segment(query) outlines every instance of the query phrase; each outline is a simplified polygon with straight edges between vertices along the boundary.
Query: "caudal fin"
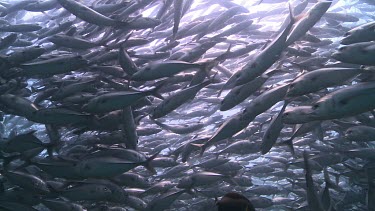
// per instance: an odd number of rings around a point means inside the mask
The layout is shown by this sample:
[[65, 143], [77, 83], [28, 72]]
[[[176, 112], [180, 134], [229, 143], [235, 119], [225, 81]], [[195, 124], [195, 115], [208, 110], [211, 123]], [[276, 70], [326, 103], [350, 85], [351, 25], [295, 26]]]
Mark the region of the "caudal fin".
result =
[[157, 173], [153, 166], [151, 164], [152, 161], [159, 155], [160, 151], [156, 153], [150, 157], [146, 160], [144, 165], [143, 166], [148, 170], [154, 174], [156, 174]]
[[164, 81], [163, 82], [159, 84], [153, 89], [149, 91], [151, 95], [152, 95], [162, 100], [164, 100], [164, 98], [159, 92], [159, 90], [168, 82]]
[[192, 146], [199, 147], [201, 149], [200, 154], [200, 156], [203, 156], [203, 154], [206, 148], [206, 145], [204, 144], [195, 144], [191, 143]]
[[288, 140], [281, 143], [280, 144], [280, 145], [284, 145], [288, 146], [293, 156], [295, 155], [294, 147], [293, 145], [293, 141], [294, 137], [293, 137], [289, 139]]

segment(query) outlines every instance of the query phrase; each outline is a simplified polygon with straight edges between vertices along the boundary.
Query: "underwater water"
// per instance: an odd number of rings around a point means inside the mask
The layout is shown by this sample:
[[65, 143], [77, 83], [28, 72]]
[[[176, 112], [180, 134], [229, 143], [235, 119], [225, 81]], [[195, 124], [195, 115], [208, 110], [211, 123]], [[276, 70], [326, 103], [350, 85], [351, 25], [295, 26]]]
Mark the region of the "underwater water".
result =
[[[375, 140], [375, 0], [159, 0], [1, 0], [0, 5], [0, 151], [1, 168], [0, 210], [109, 210], [149, 210], [213, 211], [224, 202], [223, 195], [234, 191], [245, 196], [256, 210], [375, 210], [375, 184], [374, 180]], [[234, 197], [230, 203], [242, 204]]]

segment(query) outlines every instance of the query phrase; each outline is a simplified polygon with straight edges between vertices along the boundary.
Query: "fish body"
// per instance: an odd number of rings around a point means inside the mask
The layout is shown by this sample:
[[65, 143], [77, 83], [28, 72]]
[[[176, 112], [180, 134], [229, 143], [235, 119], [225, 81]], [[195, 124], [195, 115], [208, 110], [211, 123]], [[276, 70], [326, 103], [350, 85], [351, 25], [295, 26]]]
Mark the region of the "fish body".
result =
[[307, 31], [317, 23], [329, 8], [331, 6], [332, 2], [333, 1], [327, 0], [329, 1], [320, 1], [318, 2], [311, 8], [309, 10], [303, 18], [297, 22], [297, 23], [293, 28], [288, 37], [286, 42], [288, 46], [289, 45], [300, 39], [303, 35], [304, 36]]
[[90, 23], [95, 24], [101, 26], [112, 26], [127, 25], [127, 23], [119, 21], [109, 18], [82, 4], [76, 1], [70, 0], [57, 0], [58, 3], [67, 10], [79, 18]]
[[176, 109], [180, 106], [188, 101], [193, 99], [202, 88], [210, 84], [212, 82], [208, 81], [206, 81], [201, 83], [194, 86], [191, 86], [180, 91], [173, 95], [171, 95], [163, 100], [160, 104], [155, 107], [151, 115], [151, 118], [159, 118], [164, 116]]
[[341, 40], [341, 44], [346, 45], [362, 42], [374, 41], [375, 31], [375, 22], [370, 22], [365, 24], [364, 24], [354, 28], [350, 30], [345, 34], [343, 39]]

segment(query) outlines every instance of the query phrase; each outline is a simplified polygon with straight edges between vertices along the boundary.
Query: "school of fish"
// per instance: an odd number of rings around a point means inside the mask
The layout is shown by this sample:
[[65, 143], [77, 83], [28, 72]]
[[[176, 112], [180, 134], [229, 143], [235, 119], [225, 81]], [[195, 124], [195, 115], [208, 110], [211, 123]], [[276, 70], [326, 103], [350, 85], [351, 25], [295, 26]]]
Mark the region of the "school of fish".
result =
[[87, 0], [0, 0], [0, 210], [13, 211], [43, 210], [60, 211], [117, 211], [128, 210], [151, 211], [175, 210], [182, 211], [216, 211], [216, 200], [229, 192], [237, 192], [247, 196], [257, 210], [314, 211], [375, 210], [375, 1], [370, 0]]

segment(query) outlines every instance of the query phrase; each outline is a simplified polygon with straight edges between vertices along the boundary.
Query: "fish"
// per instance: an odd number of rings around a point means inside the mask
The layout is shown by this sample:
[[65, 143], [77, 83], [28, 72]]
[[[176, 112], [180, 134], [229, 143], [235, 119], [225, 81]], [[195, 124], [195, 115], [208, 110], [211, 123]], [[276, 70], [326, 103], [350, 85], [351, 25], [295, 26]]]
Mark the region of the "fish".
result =
[[180, 190], [178, 191], [174, 191], [168, 192], [152, 200], [147, 206], [145, 210], [149, 211], [158, 210], [163, 210], [167, 208], [179, 197], [184, 193], [187, 192], [184, 190]]
[[318, 69], [300, 76], [290, 83], [290, 85], [287, 94], [288, 97], [294, 97], [304, 95], [310, 93], [312, 93], [331, 86], [337, 86], [356, 76], [361, 73], [362, 69], [358, 68], [321, 68], [323, 69]]
[[203, 64], [196, 64], [187, 62], [179, 61], [171, 61], [171, 60], [166, 62], [160, 63], [161, 62], [151, 63], [149, 64], [135, 73], [136, 74], [132, 75], [131, 79], [137, 81], [146, 81], [153, 80], [165, 77], [169, 77], [186, 70], [191, 69], [200, 69], [205, 67], [205, 65]]
[[182, 125], [170, 126], [162, 123], [154, 119], [151, 119], [153, 122], [162, 128], [166, 130], [168, 130], [174, 133], [179, 134], [184, 134], [191, 133], [204, 127], [205, 124], [203, 123], [199, 123], [191, 125]]
[[186, 189], [190, 189], [194, 187], [197, 187], [217, 182], [218, 180], [222, 180], [230, 177], [228, 177], [228, 176], [211, 172], [199, 172], [181, 179], [177, 185], [176, 187], [179, 188]]
[[10, 182], [16, 184], [21, 187], [32, 192], [34, 192], [40, 194], [49, 194], [50, 190], [46, 182], [39, 178], [33, 175], [26, 174], [22, 172], [14, 171], [5, 171], [3, 174]]
[[42, 27], [36, 24], [16, 24], [18, 25], [13, 25], [1, 26], [0, 29], [1, 32], [32, 32], [37, 31], [41, 29], [42, 29]]
[[373, 18], [374, 4], [367, 0], [350, 1], [326, 0], [261, 1], [167, 0], [116, 1], [112, 0], [23, 0], [21, 1], [0, 1], [0, 162], [3, 178], [0, 182], [0, 210], [215, 210], [215, 200], [230, 192], [238, 192], [250, 200], [256, 209], [285, 210], [371, 210], [373, 161], [375, 157], [372, 135], [375, 124], [372, 90], [374, 85], [373, 50]]
[[174, 8], [174, 24], [172, 32], [173, 30], [173, 38], [175, 37], [178, 31], [178, 29], [182, 14], [183, 1], [175, 1], [173, 2]]
[[318, 2], [312, 7], [306, 13], [296, 24], [291, 31], [291, 32], [286, 41], [287, 45], [290, 45], [301, 38], [303, 36], [304, 36], [307, 31], [317, 23], [326, 12], [328, 10], [332, 3], [332, 1], [328, 0], [326, 1], [320, 1]]
[[252, 61], [248, 63], [241, 69], [232, 75], [223, 87], [223, 89], [228, 88], [233, 88], [240, 85], [244, 84], [253, 80], [258, 76], [262, 74], [277, 61], [280, 57], [283, 50], [287, 47], [286, 42], [287, 37], [291, 29], [294, 24], [295, 20], [291, 7], [289, 6], [290, 15], [289, 17], [291, 21], [284, 31], [277, 36], [273, 41], [265, 46], [257, 55]]
[[345, 138], [346, 138], [351, 141], [362, 142], [372, 141], [373, 139], [371, 134], [373, 134], [373, 127], [366, 126], [362, 125], [363, 126], [355, 126], [348, 128], [345, 132]]
[[[320, 120], [337, 118], [349, 116], [358, 114], [372, 109], [371, 94], [371, 90], [374, 83], [361, 83], [338, 90], [327, 95], [320, 99], [311, 106], [313, 110], [310, 116], [316, 120]], [[357, 102], [361, 102], [360, 106]], [[337, 106], [340, 105], [340, 107]], [[335, 107], [335, 109], [332, 108]]]
[[68, 11], [79, 18], [90, 23], [95, 24], [101, 26], [127, 26], [127, 22], [118, 21], [105, 16], [86, 6], [85, 5], [75, 1], [69, 0], [57, 0], [58, 3]]
[[188, 101], [194, 99], [194, 98], [200, 90], [211, 83], [210, 79], [205, 81], [199, 84], [192, 86], [191, 86], [180, 91], [173, 95], [171, 95], [163, 100], [162, 102], [155, 107], [151, 113], [150, 117], [153, 119], [160, 118], [166, 115], [176, 109], [183, 104]]
[[375, 24], [375, 22], [371, 22], [364, 24], [354, 28], [350, 30], [344, 34], [344, 38], [341, 40], [341, 44], [344, 45], [348, 45], [356, 43], [372, 41], [374, 41], [373, 36]]
[[26, 63], [19, 66], [22, 70], [20, 73], [21, 76], [30, 77], [47, 77], [51, 75], [66, 73], [83, 67], [87, 65], [87, 61], [80, 56], [69, 55], [67, 56], [59, 57], [36, 62]]
[[306, 151], [304, 151], [304, 163], [306, 183], [307, 195], [307, 200], [309, 207], [314, 210], [325, 210], [321, 201], [322, 200], [319, 200], [317, 193], [315, 190], [314, 184], [312, 176], [311, 168], [309, 162], [309, 157]]
[[288, 103], [286, 102], [284, 102], [284, 104], [279, 113], [273, 117], [272, 121], [271, 121], [269, 126], [265, 132], [262, 139], [262, 143], [260, 147], [261, 149], [262, 154], [266, 154], [270, 150], [277, 140], [283, 127], [282, 115]]
[[98, 113], [103, 113], [112, 111], [120, 109], [135, 104], [139, 100], [144, 97], [151, 95], [155, 95], [160, 98], [164, 98], [157, 93], [158, 91], [165, 84], [161, 84], [151, 90], [145, 91], [134, 91], [136, 92], [128, 91], [120, 91], [108, 93], [101, 95], [95, 97], [89, 100], [88, 103], [82, 106], [82, 109], [87, 112]]
[[[374, 62], [370, 59], [374, 53], [374, 42], [359, 42], [361, 43], [356, 43], [340, 47], [337, 52], [336, 52], [332, 54], [332, 58], [333, 58], [339, 61], [344, 61], [347, 63], [357, 64], [368, 65], [374, 65]], [[352, 56], [355, 55], [357, 56]]]

